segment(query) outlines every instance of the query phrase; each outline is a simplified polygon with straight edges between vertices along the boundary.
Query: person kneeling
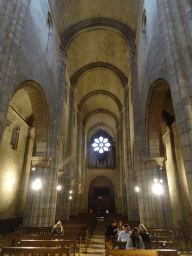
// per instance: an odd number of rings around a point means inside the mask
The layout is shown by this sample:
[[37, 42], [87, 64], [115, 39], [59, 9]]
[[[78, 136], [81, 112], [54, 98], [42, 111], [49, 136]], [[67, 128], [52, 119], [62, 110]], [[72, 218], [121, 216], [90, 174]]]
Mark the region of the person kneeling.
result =
[[145, 247], [142, 239], [140, 235], [139, 234], [138, 228], [134, 227], [131, 234], [130, 235], [127, 241], [126, 248], [127, 249], [145, 249]]

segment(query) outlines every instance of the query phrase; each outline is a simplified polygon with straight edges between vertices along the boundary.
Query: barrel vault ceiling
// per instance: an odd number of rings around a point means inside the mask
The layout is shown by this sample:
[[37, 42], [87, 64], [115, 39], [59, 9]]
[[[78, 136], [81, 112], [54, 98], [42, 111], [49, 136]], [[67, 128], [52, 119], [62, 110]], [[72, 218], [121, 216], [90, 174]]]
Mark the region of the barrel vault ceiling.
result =
[[69, 74], [71, 86], [75, 87], [75, 105], [81, 114], [82, 122], [86, 129], [87, 137], [100, 129], [107, 131], [115, 138], [120, 118], [120, 114], [123, 108], [124, 90], [128, 85], [128, 75], [130, 72], [130, 58], [129, 53], [132, 47], [134, 47], [136, 30], [138, 24], [140, 5], [140, 0], [74, 0], [68, 0], [64, 1], [55, 1], [54, 6], [56, 15], [55, 22], [60, 34], [62, 47], [67, 51], [67, 71]]

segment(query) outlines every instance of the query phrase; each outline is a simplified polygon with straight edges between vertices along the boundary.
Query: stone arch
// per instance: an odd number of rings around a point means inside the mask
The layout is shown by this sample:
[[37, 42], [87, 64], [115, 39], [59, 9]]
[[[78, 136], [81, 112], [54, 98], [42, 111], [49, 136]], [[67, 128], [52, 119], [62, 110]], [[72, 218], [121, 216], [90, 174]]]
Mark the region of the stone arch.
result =
[[152, 161], [158, 163], [162, 157], [164, 157], [162, 167], [160, 168], [156, 167], [155, 171], [158, 178], [163, 177], [168, 184], [168, 189], [170, 197], [170, 204], [173, 216], [173, 226], [178, 228], [178, 219], [181, 219], [186, 227], [188, 226], [187, 216], [191, 210], [190, 201], [189, 190], [188, 190], [186, 174], [181, 149], [178, 130], [175, 120], [174, 108], [172, 100], [171, 90], [168, 82], [164, 79], [160, 78], [155, 80], [150, 87], [147, 104], [146, 113], [146, 148], [148, 159], [147, 161]]
[[87, 64], [87, 65], [81, 68], [73, 74], [70, 80], [73, 87], [75, 87], [76, 84], [80, 78], [82, 76], [91, 70], [97, 69], [100, 68], [105, 69], [110, 71], [119, 79], [121, 83], [124, 88], [126, 87], [128, 83], [128, 79], [124, 74], [123, 72], [113, 65], [109, 63], [101, 62], [95, 62], [93, 63]]
[[82, 21], [69, 27], [65, 31], [61, 33], [61, 42], [62, 46], [65, 50], [66, 52], [69, 48], [71, 43], [77, 34], [84, 31], [88, 29], [93, 29], [97, 27], [101, 27], [116, 30], [125, 40], [130, 48], [134, 48], [135, 34], [134, 30], [122, 23], [111, 19], [99, 17], [95, 18], [94, 18]]
[[146, 129], [145, 133], [146, 143], [146, 153], [148, 157], [160, 157], [162, 156], [161, 147], [161, 125], [160, 127], [161, 122], [163, 106], [166, 95], [169, 88], [169, 86], [166, 80], [162, 79], [158, 79], [152, 83], [148, 96], [146, 111]]
[[109, 208], [109, 212], [115, 212], [115, 197], [114, 182], [108, 177], [103, 175], [99, 175], [95, 177], [89, 182], [88, 191], [88, 208], [90, 209], [92, 208], [96, 213], [99, 209], [101, 215], [104, 215], [105, 210]]
[[109, 134], [113, 139], [114, 141], [116, 137], [116, 133], [113, 128], [112, 128], [108, 125], [104, 123], [99, 123], [97, 124], [96, 124], [89, 129], [87, 133], [87, 135], [88, 141], [91, 137], [91, 136], [99, 130], [103, 130], [109, 133]]
[[42, 155], [42, 151], [44, 155], [44, 157], [47, 153], [47, 148], [49, 144], [49, 118], [47, 105], [45, 97], [43, 90], [40, 85], [36, 82], [31, 80], [27, 80], [19, 85], [16, 89], [12, 97], [20, 90], [24, 90], [27, 94], [29, 98], [31, 105], [34, 117], [35, 125], [35, 137], [37, 145], [36, 144], [37, 149], [36, 153], [40, 155]]
[[[6, 210], [6, 217], [10, 218], [24, 215], [24, 211], [31, 168], [31, 162], [38, 160], [42, 160], [41, 155], [44, 161], [47, 153], [48, 143], [48, 127], [49, 123], [45, 97], [42, 88], [34, 81], [25, 81], [16, 88], [11, 98], [7, 114], [7, 120], [0, 149], [0, 161], [2, 170], [7, 170], [0, 173], [0, 178], [5, 181], [1, 189], [0, 194], [6, 194], [7, 196], [3, 198], [0, 197], [1, 203], [0, 211], [3, 215]], [[34, 152], [34, 141], [36, 137], [36, 152]]]
[[84, 96], [78, 105], [78, 109], [80, 112], [82, 108], [84, 103], [86, 103], [84, 102], [90, 98], [90, 97], [100, 94], [107, 95], [107, 96], [112, 98], [113, 100], [117, 105], [119, 109], [120, 112], [122, 109], [122, 104], [118, 98], [117, 96], [112, 93], [105, 90], [97, 90], [92, 92], [91, 92]]
[[90, 112], [84, 117], [82, 122], [83, 126], [85, 126], [87, 121], [89, 117], [97, 113], [104, 113], [111, 116], [115, 121], [116, 123], [116, 127], [120, 126], [119, 125], [119, 121], [118, 118], [115, 114], [108, 110], [104, 109], [98, 109], [94, 110]]

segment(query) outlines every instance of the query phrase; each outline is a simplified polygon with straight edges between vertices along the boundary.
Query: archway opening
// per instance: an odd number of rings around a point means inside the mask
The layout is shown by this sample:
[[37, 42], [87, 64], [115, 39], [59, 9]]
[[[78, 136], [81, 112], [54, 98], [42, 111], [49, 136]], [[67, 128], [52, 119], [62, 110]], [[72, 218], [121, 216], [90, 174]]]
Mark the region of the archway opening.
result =
[[115, 199], [114, 186], [111, 180], [108, 178], [104, 176], [99, 176], [95, 178], [92, 181], [89, 186], [88, 199], [88, 209], [91, 210], [92, 210], [97, 213], [99, 217], [103, 217], [106, 212], [113, 213], [115, 213]]

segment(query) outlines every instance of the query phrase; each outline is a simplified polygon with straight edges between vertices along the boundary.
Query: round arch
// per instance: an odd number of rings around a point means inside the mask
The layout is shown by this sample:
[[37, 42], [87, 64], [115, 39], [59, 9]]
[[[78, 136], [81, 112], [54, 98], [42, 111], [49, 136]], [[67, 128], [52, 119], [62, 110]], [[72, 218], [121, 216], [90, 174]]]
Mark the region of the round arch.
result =
[[126, 87], [128, 83], [128, 79], [121, 70], [116, 67], [113, 65], [109, 63], [101, 62], [95, 62], [86, 65], [75, 72], [72, 76], [70, 80], [73, 87], [75, 87], [76, 84], [81, 77], [88, 72], [92, 70], [100, 68], [105, 69], [110, 71], [119, 79], [121, 83], [123, 88], [125, 88]]
[[103, 130], [107, 132], [113, 139], [114, 141], [116, 137], [116, 134], [113, 128], [112, 128], [108, 125], [104, 123], [100, 123], [96, 124], [89, 129], [87, 133], [87, 137], [89, 141], [90, 139], [94, 133], [95, 133], [100, 130]]
[[130, 48], [134, 48], [135, 35], [135, 31], [129, 27], [122, 23], [111, 19], [99, 17], [96, 18], [88, 19], [77, 23], [71, 26], [61, 33], [61, 41], [62, 47], [66, 52], [69, 48], [71, 43], [76, 36], [77, 34], [89, 29], [95, 29], [96, 27], [100, 27], [114, 30], [118, 33], [123, 37]]
[[87, 121], [89, 117], [97, 113], [104, 113], [109, 115], [114, 119], [116, 123], [116, 127], [120, 126], [119, 125], [119, 121], [116, 115], [111, 112], [111, 111], [104, 109], [96, 109], [96, 110], [89, 112], [84, 118], [82, 122], [83, 126], [85, 126]]
[[[44, 147], [48, 146], [49, 136], [49, 118], [47, 105], [45, 97], [43, 90], [40, 85], [36, 82], [32, 80], [27, 80], [22, 83], [16, 88], [12, 98], [16, 95], [19, 90], [23, 89], [27, 94], [29, 98], [31, 105], [33, 113], [35, 123], [35, 127], [36, 141], [38, 143], [44, 142]], [[44, 148], [44, 149], [46, 153], [46, 149]]]
[[108, 209], [111, 213], [115, 212], [115, 198], [114, 183], [108, 177], [101, 175], [96, 176], [98, 177], [93, 178], [91, 182], [89, 183], [88, 198], [88, 209], [91, 209], [100, 214], [101, 216], [104, 215], [106, 209]]
[[[163, 79], [156, 79], [152, 84], [149, 91], [147, 103], [146, 108], [146, 126], [145, 124], [146, 129], [145, 134], [146, 142], [146, 146], [147, 156], [150, 157], [160, 157], [162, 156], [161, 139], [161, 123], [163, 116], [164, 103], [168, 92], [169, 91], [169, 85], [167, 81]], [[171, 119], [171, 115], [170, 113], [170, 117]]]
[[122, 103], [120, 101], [117, 96], [112, 93], [105, 90], [98, 90], [91, 92], [84, 96], [78, 105], [78, 109], [80, 112], [82, 108], [84, 103], [91, 97], [97, 95], [101, 94], [102, 95], [106, 95], [111, 98], [112, 98], [114, 102], [115, 102], [118, 107], [120, 112], [121, 112], [121, 111], [123, 107], [122, 108]]

